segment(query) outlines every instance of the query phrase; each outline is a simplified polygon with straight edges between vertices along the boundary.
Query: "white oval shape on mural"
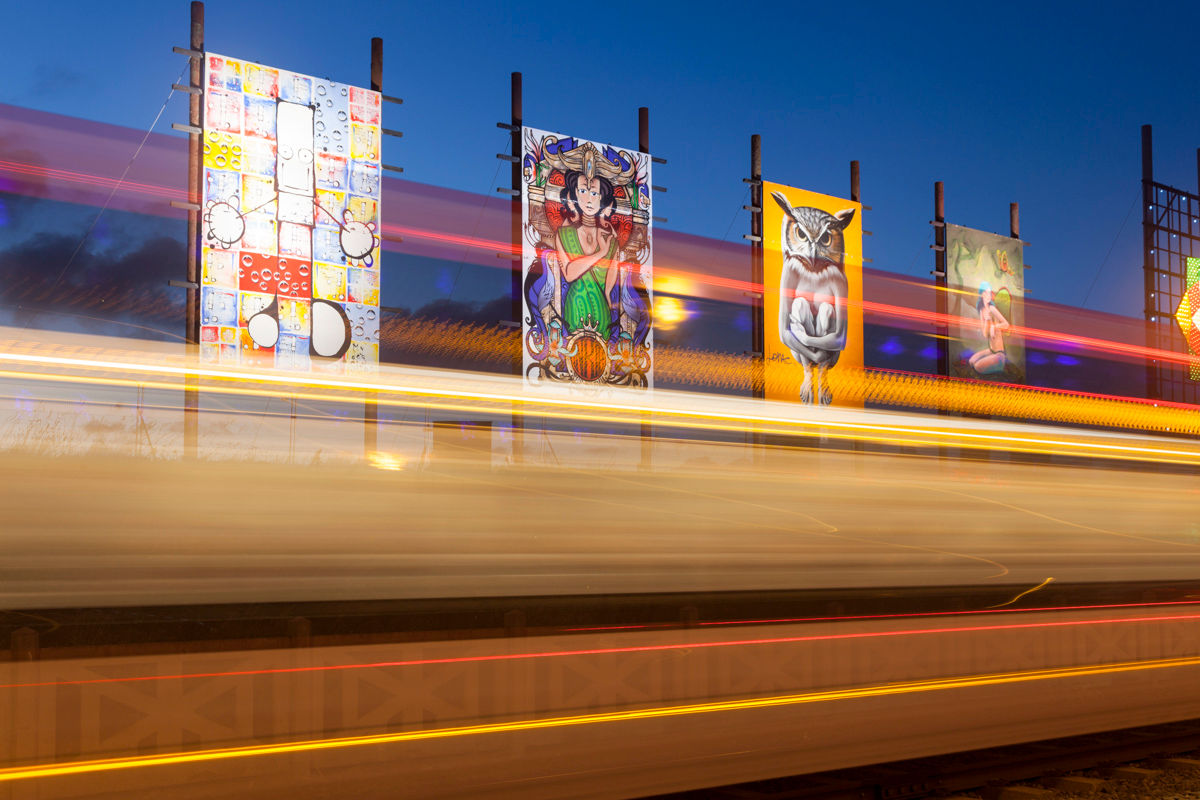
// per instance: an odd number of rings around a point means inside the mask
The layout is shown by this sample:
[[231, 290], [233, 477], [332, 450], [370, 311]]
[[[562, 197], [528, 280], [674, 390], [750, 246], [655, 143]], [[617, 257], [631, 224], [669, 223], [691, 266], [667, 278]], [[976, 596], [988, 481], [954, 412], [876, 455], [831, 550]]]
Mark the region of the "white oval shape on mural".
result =
[[315, 354], [324, 357], [339, 357], [348, 345], [349, 334], [346, 319], [337, 306], [323, 301], [314, 301], [311, 308], [312, 320], [311, 348]]
[[253, 341], [261, 348], [267, 349], [274, 348], [279, 338], [279, 325], [278, 320], [268, 313], [263, 312], [251, 317], [247, 324], [247, 329]]

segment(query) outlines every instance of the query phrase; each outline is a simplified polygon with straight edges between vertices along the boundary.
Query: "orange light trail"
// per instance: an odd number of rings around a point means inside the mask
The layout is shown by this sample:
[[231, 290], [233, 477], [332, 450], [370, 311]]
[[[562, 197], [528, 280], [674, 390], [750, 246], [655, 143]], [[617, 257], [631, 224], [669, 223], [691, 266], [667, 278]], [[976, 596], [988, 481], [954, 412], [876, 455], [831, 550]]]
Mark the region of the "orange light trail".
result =
[[1054, 628], [1067, 628], [1106, 624], [1154, 623], [1200, 620], [1200, 614], [1177, 615], [984, 625], [938, 628], [921, 628], [891, 631], [876, 631], [728, 640], [712, 642], [695, 642], [551, 651], [544, 651], [345, 664], [230, 671], [37, 682], [0, 685], [0, 690], [108, 684], [140, 683], [160, 681], [322, 672], [383, 668], [395, 668], [472, 663], [505, 662], [568, 657], [614, 655], [834, 641], [875, 639], [942, 634], [973, 633]]
[[1068, 679], [1165, 669], [1176, 669], [1200, 666], [1200, 656], [999, 673], [947, 679], [933, 679], [747, 699], [672, 705], [630, 710], [381, 734], [331, 738], [128, 757], [0, 768], [0, 782], [226, 760], [460, 737], [561, 728], [590, 725], [794, 706], [817, 703]]

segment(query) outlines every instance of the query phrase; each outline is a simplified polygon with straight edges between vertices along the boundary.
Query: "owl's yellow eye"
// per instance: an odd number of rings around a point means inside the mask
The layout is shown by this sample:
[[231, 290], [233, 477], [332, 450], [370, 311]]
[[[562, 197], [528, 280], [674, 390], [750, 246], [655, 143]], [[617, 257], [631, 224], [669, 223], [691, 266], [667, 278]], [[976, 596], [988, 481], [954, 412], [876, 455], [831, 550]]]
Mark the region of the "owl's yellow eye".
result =
[[820, 246], [827, 247], [832, 244], [832, 233], [826, 230], [822, 235], [818, 243]]

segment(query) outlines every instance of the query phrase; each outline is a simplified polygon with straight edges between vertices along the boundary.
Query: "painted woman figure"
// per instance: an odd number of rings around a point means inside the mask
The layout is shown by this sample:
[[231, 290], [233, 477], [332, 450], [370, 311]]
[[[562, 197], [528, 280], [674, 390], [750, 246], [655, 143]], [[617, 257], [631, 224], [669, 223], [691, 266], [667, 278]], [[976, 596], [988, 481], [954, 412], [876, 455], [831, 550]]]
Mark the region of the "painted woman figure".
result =
[[1007, 364], [1007, 354], [1005, 350], [1004, 333], [1011, 326], [994, 302], [995, 295], [989, 282], [983, 281], [979, 288], [979, 298], [976, 309], [980, 320], [981, 331], [988, 348], [979, 350], [970, 357], [969, 362], [978, 374], [983, 375], [1003, 372]]
[[649, 272], [649, 214], [635, 203], [641, 184], [649, 184], [647, 157], [605, 147], [602, 152], [594, 143], [527, 131], [523, 169], [525, 177], [525, 272], [522, 292], [525, 300], [524, 341], [526, 375], [555, 380], [616, 385], [646, 385], [651, 364], [650, 341], [652, 321], [647, 283]]
[[[617, 257], [619, 247], [617, 233], [609, 221], [616, 208], [613, 186], [607, 178], [595, 174], [594, 163], [590, 158], [580, 171], [572, 170], [566, 174], [563, 198], [566, 216], [556, 235], [556, 259], [550, 266], [554, 291], [552, 301], [556, 315], [562, 319], [568, 332], [588, 327], [593, 329], [606, 340], [613, 326], [619, 325], [619, 303], [612, 297], [619, 273]], [[565, 297], [562, 284], [565, 278], [566, 284]]]

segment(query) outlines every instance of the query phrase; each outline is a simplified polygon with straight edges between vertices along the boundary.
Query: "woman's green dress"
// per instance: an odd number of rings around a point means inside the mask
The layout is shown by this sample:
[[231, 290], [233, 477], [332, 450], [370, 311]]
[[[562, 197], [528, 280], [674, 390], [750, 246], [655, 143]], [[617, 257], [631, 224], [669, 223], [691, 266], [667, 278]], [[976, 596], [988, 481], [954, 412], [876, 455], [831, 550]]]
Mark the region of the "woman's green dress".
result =
[[[568, 333], [578, 330], [590, 324], [602, 338], [607, 340], [612, 323], [610, 306], [605, 293], [605, 287], [608, 265], [615, 256], [617, 245], [615, 237], [610, 243], [608, 250], [603, 259], [576, 280], [569, 283], [564, 305], [564, 318]], [[573, 259], [585, 255], [579, 240], [577, 229], [565, 224], [559, 231], [559, 240], [567, 254]]]

